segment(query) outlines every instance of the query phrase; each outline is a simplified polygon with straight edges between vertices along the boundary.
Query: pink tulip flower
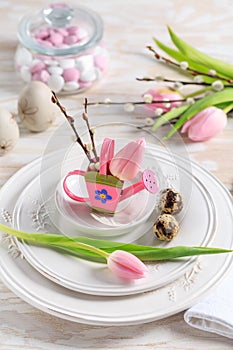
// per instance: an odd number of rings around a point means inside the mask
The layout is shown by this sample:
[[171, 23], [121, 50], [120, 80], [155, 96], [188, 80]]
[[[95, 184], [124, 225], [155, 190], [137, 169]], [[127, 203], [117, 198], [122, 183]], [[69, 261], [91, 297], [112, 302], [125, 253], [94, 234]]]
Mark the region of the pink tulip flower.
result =
[[146, 144], [144, 138], [139, 139], [131, 142], [121, 149], [112, 159], [109, 166], [110, 171], [112, 175], [118, 178], [123, 181], [132, 180], [137, 174], [140, 170]]
[[179, 92], [173, 90], [168, 87], [162, 87], [157, 86], [149, 90], [143, 94], [143, 98], [146, 95], [151, 95], [153, 100], [161, 101], [165, 101], [164, 102], [158, 103], [149, 103], [145, 105], [146, 107], [147, 108], [153, 112], [157, 110], [156, 109], [160, 108], [163, 112], [166, 112], [170, 110], [175, 107], [179, 107], [181, 103], [182, 102], [176, 101], [178, 102], [168, 102], [171, 100], [181, 100], [182, 98]]
[[107, 263], [110, 270], [117, 275], [117, 276], [126, 280], [132, 280], [139, 279], [145, 277], [145, 276], [148, 271], [148, 270], [145, 264], [135, 256], [127, 252], [120, 250], [116, 250], [112, 253], [111, 253], [107, 259]]
[[213, 106], [205, 109], [196, 114], [196, 115], [185, 123], [180, 131], [183, 133], [187, 132], [189, 139], [193, 141], [204, 141], [208, 140], [213, 137], [221, 131], [223, 130], [227, 123], [227, 117], [223, 110]]

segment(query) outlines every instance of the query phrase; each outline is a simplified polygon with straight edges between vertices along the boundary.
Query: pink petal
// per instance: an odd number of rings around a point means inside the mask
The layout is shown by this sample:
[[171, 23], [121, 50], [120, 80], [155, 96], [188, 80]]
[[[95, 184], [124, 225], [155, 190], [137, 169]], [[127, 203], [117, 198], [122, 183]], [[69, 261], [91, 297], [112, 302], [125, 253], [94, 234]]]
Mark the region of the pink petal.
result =
[[205, 112], [203, 113], [204, 110], [198, 113], [193, 117], [186, 122], [183, 126], [181, 130], [181, 134], [182, 133], [188, 132], [188, 129], [192, 126], [199, 122], [199, 120], [202, 120], [204, 118], [205, 114]]
[[139, 140], [131, 142], [121, 149], [111, 160], [109, 168], [112, 174], [113, 175], [124, 181], [133, 179], [137, 174], [140, 169], [144, 153], [145, 147], [145, 141], [142, 137]]
[[165, 86], [163, 87], [159, 86], [148, 90], [148, 91], [143, 94], [143, 96], [147, 94], [151, 95], [154, 101], [155, 100], [161, 101], [165, 100], [164, 103], [163, 102], [159, 103], [149, 103], [145, 105], [147, 109], [148, 109], [154, 112], [157, 108], [161, 108], [164, 112], [166, 112], [172, 109], [172, 108], [180, 106], [181, 102], [171, 102], [169, 107], [167, 106], [166, 105], [167, 101], [166, 100], [177, 100], [181, 99], [181, 95], [177, 92], [172, 90]]
[[145, 277], [145, 276], [148, 271], [148, 270], [144, 263], [135, 256], [134, 255], [124, 251], [118, 250], [115, 251], [109, 255], [107, 262], [109, 269], [117, 275], [118, 277], [129, 280], [139, 279]]
[[225, 113], [221, 109], [214, 107], [208, 107], [200, 112], [195, 116], [185, 123], [182, 128], [181, 132], [187, 132], [190, 140], [195, 141], [204, 141], [208, 140], [213, 137], [221, 131], [223, 130], [227, 123], [227, 117]]

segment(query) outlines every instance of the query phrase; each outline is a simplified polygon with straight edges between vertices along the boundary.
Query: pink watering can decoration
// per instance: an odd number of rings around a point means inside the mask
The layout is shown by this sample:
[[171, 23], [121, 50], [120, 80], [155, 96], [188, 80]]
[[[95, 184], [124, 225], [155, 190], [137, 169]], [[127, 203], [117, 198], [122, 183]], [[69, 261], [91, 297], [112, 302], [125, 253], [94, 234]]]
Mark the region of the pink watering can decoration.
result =
[[[153, 171], [149, 169], [143, 170], [141, 181], [137, 182], [123, 189], [124, 181], [129, 181], [134, 179], [140, 170], [145, 148], [145, 140], [142, 138], [136, 141], [132, 141], [124, 147], [114, 156], [114, 140], [107, 138], [105, 138], [101, 149], [99, 161], [100, 165], [99, 171], [91, 171], [73, 170], [67, 174], [63, 182], [63, 188], [66, 194], [72, 199], [79, 202], [89, 202], [91, 207], [95, 210], [105, 213], [114, 214], [119, 202], [128, 198], [140, 191], [145, 189], [151, 193], [155, 194], [158, 190], [158, 183]], [[84, 177], [88, 194], [88, 197], [82, 197], [78, 196], [71, 191], [67, 183], [69, 177], [75, 175], [82, 176]]]

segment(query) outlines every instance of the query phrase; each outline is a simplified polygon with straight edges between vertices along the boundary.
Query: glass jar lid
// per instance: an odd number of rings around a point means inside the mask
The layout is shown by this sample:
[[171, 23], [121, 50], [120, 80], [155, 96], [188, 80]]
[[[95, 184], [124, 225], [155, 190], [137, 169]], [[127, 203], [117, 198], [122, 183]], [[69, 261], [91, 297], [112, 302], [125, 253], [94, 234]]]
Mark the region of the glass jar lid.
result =
[[18, 36], [20, 43], [32, 51], [43, 55], [54, 56], [76, 55], [94, 46], [102, 39], [103, 33], [103, 22], [100, 16], [93, 11], [82, 7], [74, 7], [61, 3], [56, 4], [52, 4], [35, 14], [26, 16], [20, 21], [18, 28]]

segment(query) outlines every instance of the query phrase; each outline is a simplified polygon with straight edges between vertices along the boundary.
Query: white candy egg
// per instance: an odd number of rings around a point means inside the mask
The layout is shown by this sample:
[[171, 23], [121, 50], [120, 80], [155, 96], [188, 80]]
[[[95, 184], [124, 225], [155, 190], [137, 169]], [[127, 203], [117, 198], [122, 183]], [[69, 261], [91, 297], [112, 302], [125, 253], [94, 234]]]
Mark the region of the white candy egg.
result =
[[18, 113], [20, 118], [25, 126], [30, 130], [36, 132], [40, 132], [46, 130], [54, 121], [58, 114], [58, 108], [51, 100], [52, 95], [51, 91], [49, 87], [43, 83], [38, 81], [33, 81], [24, 87], [19, 96], [18, 103]]
[[4, 108], [0, 108], [0, 156], [1, 156], [12, 149], [15, 145], [18, 140], [19, 136], [19, 129], [17, 124], [11, 113], [6, 109]]

